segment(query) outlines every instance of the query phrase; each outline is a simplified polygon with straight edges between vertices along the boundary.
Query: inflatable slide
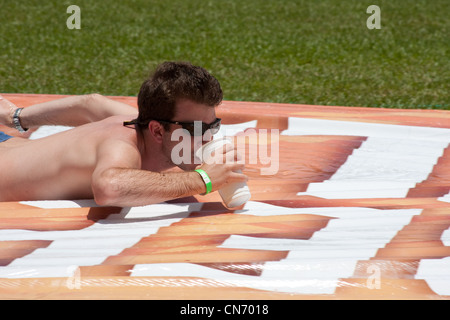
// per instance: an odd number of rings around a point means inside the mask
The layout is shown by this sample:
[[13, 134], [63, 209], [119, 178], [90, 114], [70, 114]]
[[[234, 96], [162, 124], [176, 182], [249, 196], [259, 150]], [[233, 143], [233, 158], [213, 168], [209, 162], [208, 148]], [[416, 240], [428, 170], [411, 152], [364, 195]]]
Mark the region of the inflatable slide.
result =
[[[252, 199], [242, 207], [232, 210], [225, 208], [217, 192], [141, 207], [122, 208], [97, 206], [92, 199], [12, 202], [0, 202], [0, 299], [326, 299], [450, 299], [450, 111], [380, 109], [224, 101], [216, 113], [224, 120], [219, 136], [241, 137], [245, 147], [246, 167]], [[51, 95], [5, 94], [5, 98], [22, 107], [62, 97]], [[41, 127], [28, 138], [35, 139], [69, 128]], [[135, 106], [136, 97], [110, 97]], [[16, 133], [1, 127], [8, 134]]]

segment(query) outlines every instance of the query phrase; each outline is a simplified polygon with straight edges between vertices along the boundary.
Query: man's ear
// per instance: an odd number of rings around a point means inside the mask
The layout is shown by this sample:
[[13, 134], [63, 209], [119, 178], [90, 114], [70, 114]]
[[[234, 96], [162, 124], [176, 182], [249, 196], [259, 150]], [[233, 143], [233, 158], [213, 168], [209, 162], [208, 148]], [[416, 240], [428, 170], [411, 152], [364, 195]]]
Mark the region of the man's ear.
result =
[[155, 139], [156, 142], [162, 143], [163, 139], [163, 135], [165, 131], [165, 130], [163, 126], [160, 122], [153, 120], [151, 120], [148, 125], [149, 132], [151, 136]]

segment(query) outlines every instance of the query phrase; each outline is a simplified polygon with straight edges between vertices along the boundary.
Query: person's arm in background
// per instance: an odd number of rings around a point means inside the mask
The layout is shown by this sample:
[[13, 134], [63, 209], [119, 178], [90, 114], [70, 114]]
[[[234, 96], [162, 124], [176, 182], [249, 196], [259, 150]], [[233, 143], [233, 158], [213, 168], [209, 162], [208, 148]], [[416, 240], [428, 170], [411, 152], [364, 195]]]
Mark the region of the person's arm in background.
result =
[[[98, 94], [88, 94], [90, 95], [73, 96], [42, 103], [31, 106], [23, 109], [20, 115], [20, 123], [23, 128], [35, 128], [46, 125], [50, 125], [69, 126], [73, 127], [101, 120], [116, 115], [124, 115], [137, 116], [138, 112], [137, 109], [124, 103], [113, 100]], [[12, 119], [14, 112], [18, 107], [4, 98], [0, 96], [0, 123], [13, 128], [15, 127]]]

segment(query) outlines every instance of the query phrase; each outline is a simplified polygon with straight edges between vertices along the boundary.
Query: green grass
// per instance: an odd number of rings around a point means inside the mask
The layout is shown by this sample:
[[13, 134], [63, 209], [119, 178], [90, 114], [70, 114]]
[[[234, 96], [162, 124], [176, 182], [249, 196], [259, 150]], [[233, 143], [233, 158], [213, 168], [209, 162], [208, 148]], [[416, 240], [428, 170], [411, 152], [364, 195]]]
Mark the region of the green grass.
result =
[[[166, 60], [186, 60], [205, 67], [218, 78], [222, 85], [227, 100], [236, 100], [350, 106], [450, 109], [450, 54], [449, 50], [450, 22], [450, 1], [446, 0], [316, 0], [142, 0], [112, 1], [0, 0], [0, 92], [29, 93], [78, 94], [97, 92], [106, 95], [136, 96], [143, 80], [152, 68]], [[70, 30], [66, 27], [67, 7], [76, 3], [81, 9], [81, 30]], [[376, 3], [381, 9], [381, 30], [370, 30], [366, 27], [367, 7]]]

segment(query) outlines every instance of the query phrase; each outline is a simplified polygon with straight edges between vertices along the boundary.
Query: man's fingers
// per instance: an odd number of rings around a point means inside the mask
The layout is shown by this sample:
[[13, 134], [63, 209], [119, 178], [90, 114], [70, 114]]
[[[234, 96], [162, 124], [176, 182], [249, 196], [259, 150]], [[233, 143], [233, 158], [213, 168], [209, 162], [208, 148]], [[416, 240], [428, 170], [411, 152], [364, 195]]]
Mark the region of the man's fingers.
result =
[[244, 182], [248, 181], [248, 176], [240, 172], [235, 172], [233, 171], [230, 175], [231, 180], [237, 182]]
[[234, 149], [234, 146], [230, 144], [227, 143], [217, 148], [213, 151], [212, 151], [211, 155], [214, 157], [222, 155], [224, 155], [230, 151]]
[[236, 149], [232, 149], [228, 151], [223, 155], [224, 164], [225, 163], [242, 162], [243, 158], [240, 153], [238, 153]]
[[243, 170], [245, 169], [245, 165], [244, 163], [240, 163], [234, 162], [236, 163], [229, 164], [230, 168], [230, 170], [234, 172], [238, 172]]

